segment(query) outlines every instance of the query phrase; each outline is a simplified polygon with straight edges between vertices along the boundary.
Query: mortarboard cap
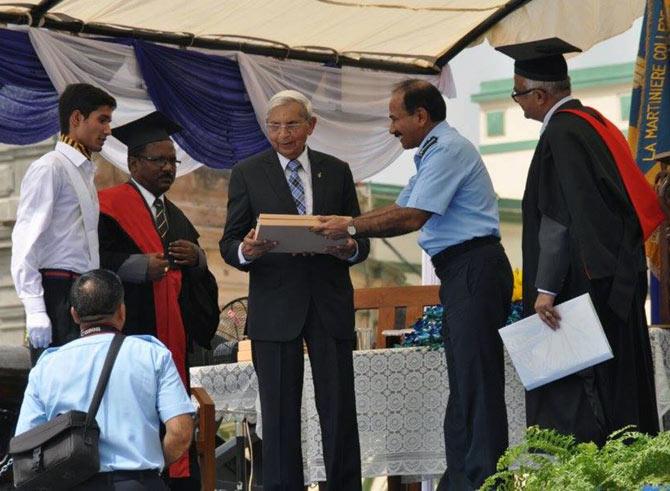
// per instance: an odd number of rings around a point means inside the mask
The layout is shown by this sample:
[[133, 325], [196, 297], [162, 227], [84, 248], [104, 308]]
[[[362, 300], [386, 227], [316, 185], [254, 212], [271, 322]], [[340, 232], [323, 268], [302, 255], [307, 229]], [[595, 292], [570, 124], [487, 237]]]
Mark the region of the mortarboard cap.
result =
[[515, 74], [519, 75], [530, 80], [541, 81], [558, 81], [567, 79], [568, 75], [567, 65], [563, 53], [581, 52], [582, 50], [556, 37], [541, 40], [497, 47], [495, 49], [515, 60]]
[[118, 139], [127, 146], [129, 151], [157, 141], [168, 140], [170, 135], [181, 130], [181, 126], [171, 120], [161, 112], [156, 111], [141, 118], [116, 128], [112, 130], [112, 135]]

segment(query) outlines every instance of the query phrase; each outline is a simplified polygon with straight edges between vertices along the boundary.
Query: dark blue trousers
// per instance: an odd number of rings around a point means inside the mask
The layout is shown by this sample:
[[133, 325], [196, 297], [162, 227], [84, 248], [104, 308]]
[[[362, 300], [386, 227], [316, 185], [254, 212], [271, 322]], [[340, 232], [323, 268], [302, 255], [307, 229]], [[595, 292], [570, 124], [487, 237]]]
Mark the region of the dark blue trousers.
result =
[[436, 272], [441, 281], [440, 298], [444, 308], [443, 333], [448, 373], [449, 395], [444, 424], [444, 431], [447, 469], [438, 486], [438, 491], [451, 490], [457, 491], [478, 489], [487, 477], [495, 472], [496, 463], [508, 445], [508, 431], [504, 389], [504, 359], [502, 342], [498, 332], [510, 314], [513, 285], [513, 276], [509, 262], [501, 245], [494, 241], [448, 257], [433, 258]]

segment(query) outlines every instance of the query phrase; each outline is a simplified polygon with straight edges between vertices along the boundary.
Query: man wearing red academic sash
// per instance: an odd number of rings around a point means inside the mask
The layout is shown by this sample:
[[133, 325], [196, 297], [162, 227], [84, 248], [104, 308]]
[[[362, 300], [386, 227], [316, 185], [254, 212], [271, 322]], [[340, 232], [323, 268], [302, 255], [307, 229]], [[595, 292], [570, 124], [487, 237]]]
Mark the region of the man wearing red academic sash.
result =
[[[177, 162], [174, 145], [168, 136], [181, 129], [158, 111], [113, 130], [112, 134], [128, 146], [128, 164], [132, 179], [128, 182], [99, 192], [100, 210], [99, 231], [101, 266], [116, 272], [124, 282], [127, 317], [124, 332], [128, 334], [152, 334], [164, 343], [170, 351], [186, 388], [189, 388], [187, 353], [194, 341], [207, 348], [218, 323], [217, 283], [208, 269], [205, 254], [198, 244], [198, 233], [185, 215], [164, 195], [175, 181]], [[171, 466], [169, 472], [171, 489], [200, 489], [193, 452]]]
[[526, 396], [527, 423], [574, 435], [578, 441], [594, 441], [601, 445], [610, 433], [627, 425], [635, 425], [640, 431], [655, 434], [658, 430], [658, 422], [652, 360], [644, 306], [647, 290], [644, 240], [662, 220], [663, 216], [653, 191], [635, 164], [621, 132], [600, 114], [572, 97], [566, 62], [562, 53], [580, 50], [557, 38], [496, 48], [515, 59], [514, 91], [511, 96], [523, 109], [525, 117], [542, 122], [541, 135], [529, 169], [523, 200], [523, 298], [525, 315], [536, 313], [551, 328], [560, 330], [560, 318], [553, 305], [589, 292], [614, 354], [612, 359], [528, 392]]

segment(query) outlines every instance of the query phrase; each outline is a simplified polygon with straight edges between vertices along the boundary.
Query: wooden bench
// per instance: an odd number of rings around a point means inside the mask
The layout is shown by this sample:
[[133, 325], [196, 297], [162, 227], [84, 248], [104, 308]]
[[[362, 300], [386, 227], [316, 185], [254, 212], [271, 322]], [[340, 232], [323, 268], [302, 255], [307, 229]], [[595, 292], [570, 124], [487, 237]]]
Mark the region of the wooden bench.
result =
[[198, 403], [198, 412], [196, 438], [196, 445], [200, 467], [201, 479], [201, 487], [202, 491], [214, 491], [216, 484], [215, 441], [217, 430], [215, 420], [215, 405], [211, 398], [204, 388], [198, 387], [191, 387], [191, 392]]
[[[356, 311], [365, 310], [378, 310], [378, 318], [375, 330], [375, 344], [377, 348], [384, 348], [392, 345], [391, 340], [383, 335], [382, 331], [407, 328], [413, 325], [423, 314], [425, 307], [440, 304], [439, 295], [439, 286], [435, 285], [428, 286], [414, 286], [354, 289], [354, 307]], [[400, 318], [404, 312], [404, 321]]]

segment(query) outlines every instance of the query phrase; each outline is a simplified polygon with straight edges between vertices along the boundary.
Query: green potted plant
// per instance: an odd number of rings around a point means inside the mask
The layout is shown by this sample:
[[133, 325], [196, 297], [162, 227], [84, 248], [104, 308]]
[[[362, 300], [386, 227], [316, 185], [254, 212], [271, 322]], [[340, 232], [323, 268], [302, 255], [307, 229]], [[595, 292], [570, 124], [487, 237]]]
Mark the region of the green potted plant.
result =
[[585, 490], [622, 491], [645, 489], [650, 490], [670, 490], [670, 432], [662, 432], [654, 437], [634, 431], [631, 427], [624, 428], [611, 435], [604, 446], [600, 448], [594, 443], [576, 443], [573, 437], [559, 434], [552, 430], [529, 427], [522, 443], [508, 449], [499, 460], [496, 474], [488, 478], [481, 489], [485, 490], [532, 491], [556, 490], [577, 491]]

